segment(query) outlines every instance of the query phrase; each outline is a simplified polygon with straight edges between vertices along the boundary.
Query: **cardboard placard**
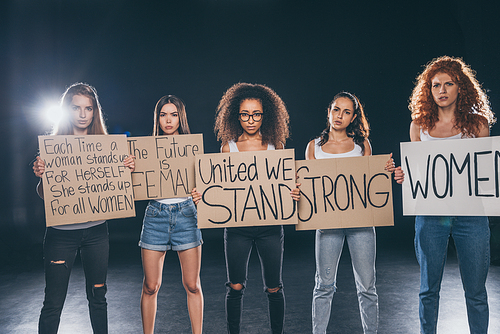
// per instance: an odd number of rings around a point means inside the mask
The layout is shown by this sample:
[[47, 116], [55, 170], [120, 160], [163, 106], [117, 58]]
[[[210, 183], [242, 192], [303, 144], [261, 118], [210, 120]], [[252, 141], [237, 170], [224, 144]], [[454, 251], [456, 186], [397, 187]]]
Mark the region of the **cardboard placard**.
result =
[[190, 196], [192, 190], [195, 186], [195, 174], [194, 167], [196, 155], [203, 154], [204, 150], [203, 145], [203, 138], [202, 134], [190, 134], [188, 135], [162, 136], [132, 137], [127, 139], [130, 154], [136, 157], [135, 162], [135, 170], [132, 174], [133, 187], [135, 200], [171, 198]]
[[198, 204], [198, 228], [257, 226], [270, 225], [297, 224], [296, 204], [291, 197], [290, 192], [295, 186], [295, 171], [294, 150], [288, 149], [286, 150], [274, 150], [209, 154], [201, 155], [196, 158], [196, 180], [197, 190], [202, 194], [202, 198]]
[[326, 229], [377, 226], [394, 226], [393, 213], [392, 188], [391, 174], [384, 169], [386, 163], [389, 159], [389, 155], [307, 160], [296, 162], [297, 174], [301, 192], [301, 198], [299, 202], [299, 206], [297, 230]]
[[99, 135], [71, 136], [38, 136], [40, 156], [45, 162], [45, 171], [42, 176], [46, 221], [47, 226], [52, 226], [135, 216], [135, 209], [133, 195], [130, 169], [123, 165], [123, 160], [128, 156], [126, 135]]
[[409, 142], [400, 144], [402, 161], [401, 165], [405, 173], [405, 178], [402, 189], [403, 193], [403, 215], [484, 216], [500, 216], [500, 137], [485, 137], [487, 138], [438, 140], [422, 142]]

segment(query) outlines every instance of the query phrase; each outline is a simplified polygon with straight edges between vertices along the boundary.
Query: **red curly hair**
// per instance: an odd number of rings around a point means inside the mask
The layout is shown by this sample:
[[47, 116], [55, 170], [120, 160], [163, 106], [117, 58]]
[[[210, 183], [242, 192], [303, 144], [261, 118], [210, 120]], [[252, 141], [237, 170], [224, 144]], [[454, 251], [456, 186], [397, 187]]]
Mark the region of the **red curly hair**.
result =
[[474, 137], [479, 134], [481, 125], [487, 125], [491, 127], [496, 121], [494, 114], [491, 110], [488, 98], [475, 77], [475, 72], [460, 58], [443, 56], [434, 59], [427, 64], [424, 70], [417, 78], [416, 85], [410, 98], [409, 107], [412, 119], [417, 125], [424, 129], [429, 130], [433, 128], [438, 120], [438, 109], [431, 92], [431, 82], [435, 75], [439, 73], [447, 73], [459, 87], [459, 93], [456, 106], [455, 115], [455, 127], [460, 130], [465, 137]]

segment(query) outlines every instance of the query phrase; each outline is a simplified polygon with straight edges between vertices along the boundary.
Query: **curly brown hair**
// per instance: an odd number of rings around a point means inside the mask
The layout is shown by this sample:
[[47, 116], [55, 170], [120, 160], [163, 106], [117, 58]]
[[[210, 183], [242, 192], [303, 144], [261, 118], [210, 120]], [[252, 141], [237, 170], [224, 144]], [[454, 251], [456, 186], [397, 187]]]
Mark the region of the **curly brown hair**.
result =
[[[333, 103], [339, 98], [348, 98], [353, 103], [354, 109], [354, 113], [357, 117], [348, 126], [346, 130], [348, 137], [353, 138], [353, 141], [362, 148], [363, 155], [365, 147], [364, 144], [365, 139], [368, 139], [370, 130], [368, 121], [364, 112], [363, 106], [357, 96], [351, 93], [343, 91], [334, 96], [333, 100], [330, 103], [327, 112], [329, 114], [332, 108]], [[329, 134], [331, 126], [329, 119], [327, 119], [327, 127], [323, 131], [320, 136], [320, 140], [319, 145], [322, 146], [328, 142], [329, 138]]]
[[417, 78], [416, 85], [410, 98], [409, 104], [412, 120], [419, 126], [424, 129], [429, 130], [433, 128], [438, 120], [438, 109], [431, 92], [431, 82], [435, 75], [439, 73], [447, 73], [459, 87], [459, 93], [456, 106], [455, 115], [455, 127], [460, 130], [465, 137], [474, 137], [478, 135], [480, 131], [480, 127], [486, 123], [490, 126], [494, 124], [496, 119], [490, 107], [489, 101], [487, 96], [475, 77], [475, 72], [460, 58], [445, 56], [434, 59], [427, 64], [424, 70]]
[[214, 130], [218, 140], [221, 140], [223, 145], [227, 144], [230, 140], [236, 141], [244, 133], [239, 121], [239, 109], [242, 101], [249, 99], [255, 99], [261, 102], [263, 109], [263, 118], [260, 130], [263, 144], [272, 143], [275, 147], [284, 146], [286, 141], [289, 137], [289, 116], [285, 105], [281, 98], [270, 88], [261, 84], [237, 83], [228, 89], [222, 97], [217, 108], [217, 112]]

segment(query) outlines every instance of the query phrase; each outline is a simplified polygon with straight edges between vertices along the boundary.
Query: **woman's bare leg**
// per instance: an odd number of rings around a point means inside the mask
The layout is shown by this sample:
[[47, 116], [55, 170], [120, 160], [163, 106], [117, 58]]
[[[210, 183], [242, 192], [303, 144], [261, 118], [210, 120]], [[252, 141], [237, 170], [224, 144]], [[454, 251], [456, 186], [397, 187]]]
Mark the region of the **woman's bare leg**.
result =
[[141, 252], [144, 275], [144, 277], [141, 298], [141, 314], [144, 334], [154, 334], [154, 329], [157, 307], [157, 295], [161, 285], [163, 267], [166, 251], [155, 251], [142, 248]]
[[202, 334], [203, 318], [203, 296], [200, 279], [201, 257], [201, 244], [200, 246], [186, 250], [177, 252], [180, 261], [182, 273], [182, 279], [187, 295], [187, 301], [191, 324], [193, 334]]

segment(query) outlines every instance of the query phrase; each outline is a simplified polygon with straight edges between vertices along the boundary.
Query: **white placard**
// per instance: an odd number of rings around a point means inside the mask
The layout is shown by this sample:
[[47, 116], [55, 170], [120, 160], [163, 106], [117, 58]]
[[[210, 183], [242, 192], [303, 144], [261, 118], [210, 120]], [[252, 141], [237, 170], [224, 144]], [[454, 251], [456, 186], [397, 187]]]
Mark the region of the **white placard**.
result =
[[500, 137], [485, 137], [487, 138], [443, 140], [421, 142], [401, 143], [401, 165], [405, 173], [405, 179], [403, 185], [403, 215], [444, 215], [467, 216], [477, 215], [488, 216], [500, 216], [500, 192], [499, 185], [500, 151]]

